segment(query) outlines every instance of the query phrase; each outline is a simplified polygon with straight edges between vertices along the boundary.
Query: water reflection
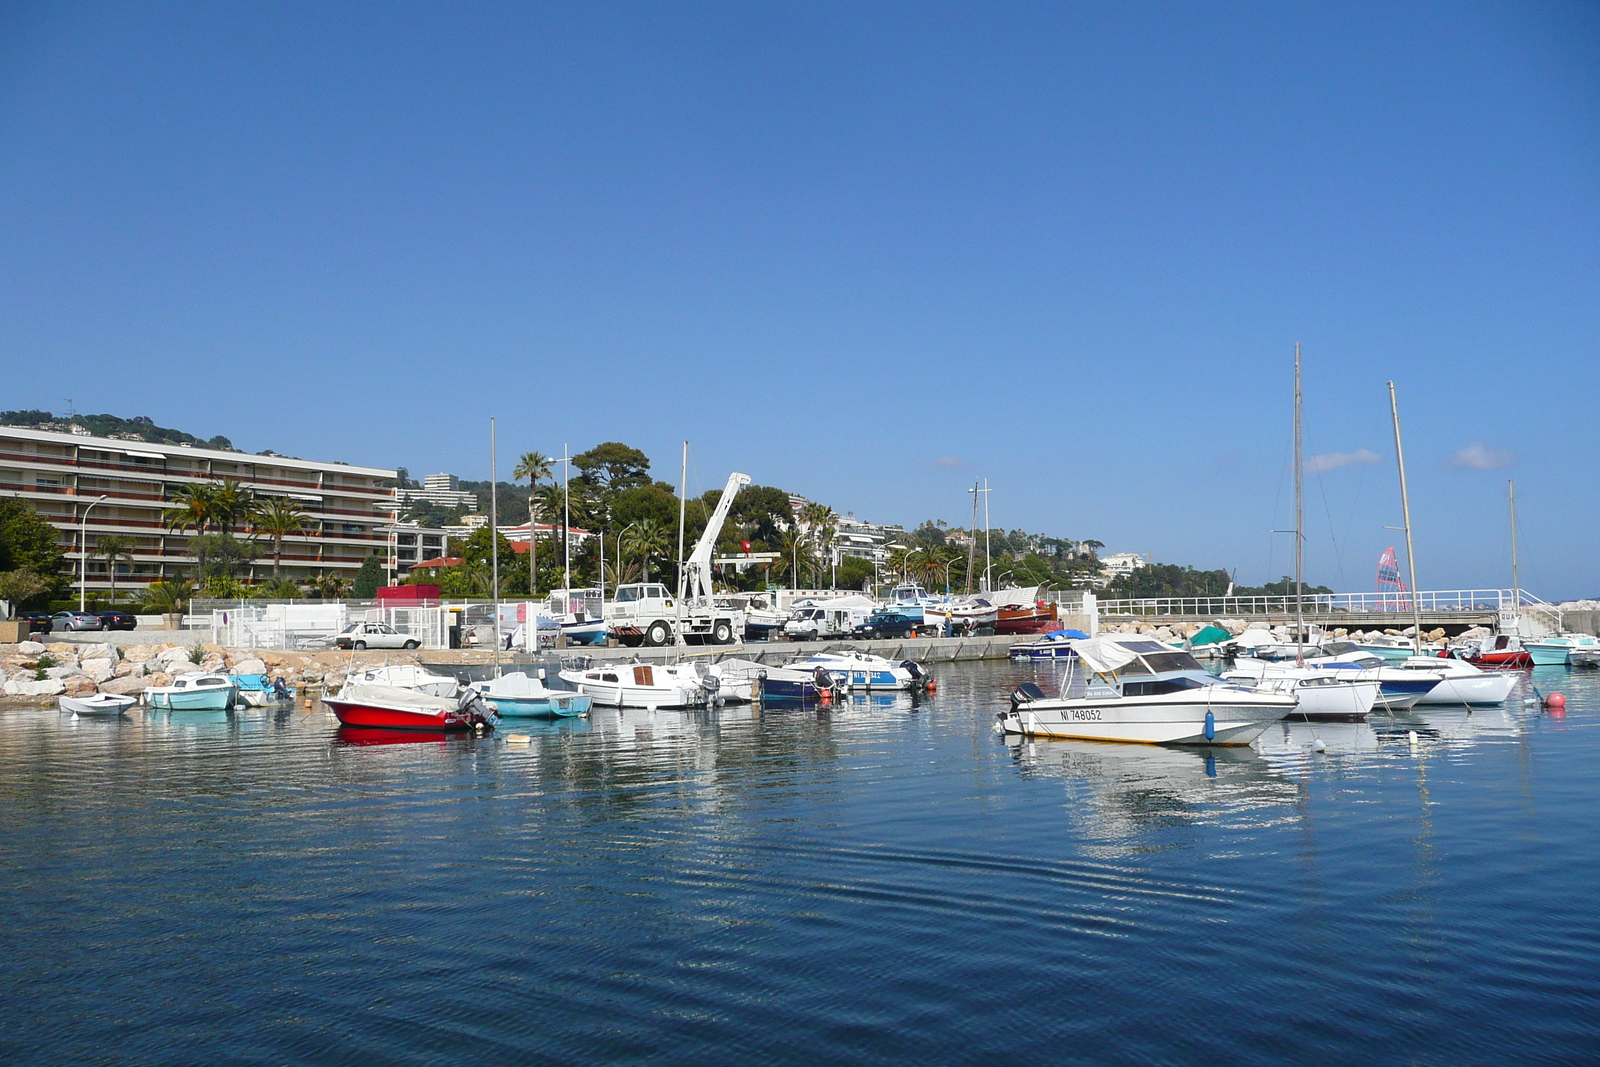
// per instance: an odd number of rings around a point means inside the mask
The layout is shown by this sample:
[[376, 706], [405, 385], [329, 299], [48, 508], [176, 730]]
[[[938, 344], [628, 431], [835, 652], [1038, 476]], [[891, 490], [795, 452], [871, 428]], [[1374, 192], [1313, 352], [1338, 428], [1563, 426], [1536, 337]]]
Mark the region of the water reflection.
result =
[[1086, 835], [1103, 841], [1135, 839], [1151, 830], [1222, 821], [1275, 821], [1303, 799], [1303, 786], [1285, 776], [1259, 753], [1247, 746], [1194, 749], [1065, 740], [1031, 740], [1012, 737], [1004, 739], [1014, 764], [1027, 776], [1061, 777], [1071, 782], [1069, 811]]

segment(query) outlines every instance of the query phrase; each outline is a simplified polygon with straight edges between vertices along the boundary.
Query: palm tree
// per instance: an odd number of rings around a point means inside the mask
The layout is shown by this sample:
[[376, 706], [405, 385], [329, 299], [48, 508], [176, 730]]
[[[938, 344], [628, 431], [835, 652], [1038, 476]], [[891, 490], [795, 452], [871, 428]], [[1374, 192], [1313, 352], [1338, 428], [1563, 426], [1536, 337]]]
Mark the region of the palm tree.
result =
[[272, 540], [274, 559], [273, 577], [278, 578], [281, 573], [281, 545], [285, 537], [304, 532], [309, 516], [297, 503], [286, 498], [269, 497], [255, 509], [252, 519], [252, 524], [257, 532], [265, 535]]
[[[564, 515], [564, 496], [560, 485], [553, 482], [538, 488], [536, 492], [531, 492], [531, 497], [537, 501], [536, 507], [541, 512], [551, 516], [551, 525], [554, 526], [558, 518]], [[562, 531], [562, 545], [565, 550], [566, 529], [563, 522]]]
[[529, 507], [530, 549], [530, 575], [529, 594], [537, 596], [537, 526], [539, 513], [538, 498], [538, 482], [551, 475], [553, 459], [537, 451], [523, 453], [513, 469], [512, 474], [513, 481], [528, 479], [530, 483]]
[[256, 509], [256, 500], [252, 491], [244, 488], [237, 480], [224, 479], [214, 485], [212, 495], [214, 518], [222, 534], [231, 534], [234, 526], [248, 523], [252, 518]]
[[817, 550], [814, 556], [814, 573], [818, 573], [818, 585], [820, 585], [820, 570], [826, 550], [830, 547], [838, 524], [838, 517], [830, 506], [813, 502], [805, 505], [798, 514], [798, 521], [802, 526], [808, 539]]
[[215, 502], [215, 486], [208, 484], [179, 487], [163, 515], [168, 531], [182, 532], [191, 528], [202, 534], [217, 521], [217, 508]]
[[625, 537], [626, 551], [641, 556], [643, 581], [648, 583], [649, 577], [650, 559], [652, 555], [662, 558], [667, 557], [671, 550], [671, 539], [667, 526], [659, 520], [647, 518], [639, 522]]
[[132, 563], [132, 552], [136, 545], [135, 539], [127, 536], [114, 534], [98, 537], [93, 555], [106, 559], [110, 583], [110, 599], [113, 605], [116, 601], [116, 573], [118, 561]]
[[795, 523], [780, 537], [778, 547], [781, 556], [774, 564], [774, 570], [780, 577], [787, 574], [794, 588], [799, 588], [802, 575], [805, 569], [813, 563], [815, 557], [808, 534], [799, 523]]

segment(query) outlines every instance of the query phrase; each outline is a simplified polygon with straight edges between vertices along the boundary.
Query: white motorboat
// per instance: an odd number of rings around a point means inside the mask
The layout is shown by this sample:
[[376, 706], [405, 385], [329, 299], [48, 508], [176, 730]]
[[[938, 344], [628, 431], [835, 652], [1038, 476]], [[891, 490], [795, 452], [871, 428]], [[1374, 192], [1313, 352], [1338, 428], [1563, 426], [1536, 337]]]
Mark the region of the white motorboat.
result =
[[112, 717], [122, 715], [137, 702], [137, 698], [132, 696], [103, 693], [98, 693], [81, 697], [61, 696], [57, 702], [61, 711], [83, 716]]
[[999, 714], [997, 730], [1030, 736], [1155, 744], [1244, 745], [1296, 709], [1296, 697], [1290, 693], [1266, 692], [1222, 682], [1207, 674], [1193, 656], [1150, 639], [1122, 639], [1104, 636], [1074, 641], [1075, 661], [1087, 671], [1073, 670], [1060, 696], [1048, 697], [1032, 682], [1023, 683], [1012, 695], [1010, 710]]
[[727, 658], [707, 666], [706, 674], [718, 680], [717, 694], [723, 701], [731, 703], [750, 703], [762, 697], [762, 680], [783, 668], [773, 667], [753, 660], [737, 658]]
[[219, 673], [196, 671], [178, 675], [169, 685], [147, 687], [143, 692], [144, 700], [153, 708], [170, 711], [226, 711], [233, 707], [237, 699], [238, 689], [232, 676]]
[[1009, 646], [1008, 657], [1014, 659], [1067, 659], [1074, 655], [1070, 642], [1076, 639], [1083, 639], [1089, 636], [1077, 630], [1063, 629], [1051, 632], [1031, 641], [1019, 642]]
[[765, 640], [782, 629], [790, 617], [790, 613], [776, 608], [765, 595], [757, 593], [739, 593], [735, 594], [717, 594], [712, 598], [714, 606], [721, 610], [741, 613], [744, 620], [744, 639], [749, 640]]
[[594, 645], [603, 644], [610, 633], [610, 628], [604, 617], [604, 593], [598, 588], [554, 590], [549, 596], [547, 605], [550, 615], [560, 625], [560, 633], [571, 644]]
[[1523, 646], [1531, 655], [1535, 666], [1568, 665], [1572, 651], [1586, 649], [1600, 651], [1600, 637], [1584, 633], [1564, 633], [1537, 639], [1523, 639]]
[[973, 595], [948, 598], [935, 604], [923, 607], [923, 625], [953, 631], [971, 632], [983, 627], [995, 627], [999, 617], [999, 607], [984, 595]]
[[814, 672], [820, 667], [832, 676], [835, 688], [859, 690], [909, 690], [927, 687], [929, 676], [921, 666], [909, 660], [896, 663], [886, 658], [852, 650], [841, 650], [829, 652], [819, 652], [805, 659], [792, 662], [785, 665], [793, 670]]
[[1452, 658], [1426, 657], [1413, 657], [1400, 664], [1392, 665], [1391, 669], [1412, 672], [1422, 676], [1436, 676], [1440, 680], [1417, 701], [1417, 705], [1500, 704], [1508, 697], [1519, 677], [1515, 674], [1485, 671], [1468, 662]]
[[1235, 671], [1259, 676], [1271, 670], [1314, 669], [1347, 681], [1377, 681], [1381, 688], [1374, 707], [1391, 712], [1409, 709], [1426, 696], [1443, 675], [1427, 676], [1414, 671], [1404, 671], [1373, 654], [1364, 652], [1347, 642], [1329, 642], [1321, 648], [1322, 655], [1307, 657], [1297, 664], [1274, 663], [1250, 657], [1239, 657], [1235, 662]]
[[583, 669], [570, 669], [559, 672], [562, 680], [590, 697], [595, 705], [643, 708], [679, 708], [704, 706], [716, 697], [719, 682], [713, 677], [702, 678], [694, 664], [634, 664], [604, 664]]
[[420, 666], [403, 664], [371, 667], [352, 674], [346, 681], [346, 685], [376, 685], [408, 689], [443, 698], [454, 698], [460, 695], [462, 688], [457, 679], [433, 673]]
[[1366, 680], [1348, 679], [1332, 676], [1328, 672], [1311, 668], [1279, 667], [1274, 665], [1262, 673], [1234, 670], [1220, 675], [1224, 680], [1239, 683], [1261, 691], [1290, 693], [1297, 698], [1297, 707], [1289, 718], [1310, 721], [1344, 721], [1364, 718], [1371, 710], [1381, 693], [1381, 683], [1375, 678]]

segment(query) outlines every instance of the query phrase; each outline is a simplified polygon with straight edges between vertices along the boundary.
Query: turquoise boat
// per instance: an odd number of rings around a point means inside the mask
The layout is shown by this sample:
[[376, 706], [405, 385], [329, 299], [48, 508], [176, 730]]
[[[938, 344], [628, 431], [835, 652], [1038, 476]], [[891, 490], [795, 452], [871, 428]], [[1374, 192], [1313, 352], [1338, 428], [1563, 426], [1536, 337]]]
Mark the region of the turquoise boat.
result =
[[495, 708], [501, 717], [576, 717], [588, 714], [592, 701], [589, 695], [571, 691], [549, 689], [540, 678], [530, 676], [523, 672], [512, 672], [495, 679], [472, 683], [471, 687], [483, 695]]
[[1568, 665], [1569, 655], [1573, 650], [1591, 650], [1600, 649], [1600, 639], [1593, 635], [1578, 633], [1566, 633], [1555, 636], [1533, 640], [1523, 640], [1523, 647], [1531, 655], [1535, 666], [1545, 666]]
[[210, 672], [190, 672], [175, 678], [168, 686], [150, 686], [143, 691], [144, 699], [150, 707], [161, 710], [217, 711], [231, 709], [238, 698], [238, 688], [232, 676]]

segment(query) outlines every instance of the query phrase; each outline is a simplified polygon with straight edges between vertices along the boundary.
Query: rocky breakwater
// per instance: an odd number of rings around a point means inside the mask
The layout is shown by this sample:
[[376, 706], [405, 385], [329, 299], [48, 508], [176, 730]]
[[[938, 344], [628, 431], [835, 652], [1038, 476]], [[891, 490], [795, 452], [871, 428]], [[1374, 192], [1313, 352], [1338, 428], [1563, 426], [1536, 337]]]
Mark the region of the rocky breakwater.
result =
[[339, 687], [352, 669], [385, 663], [417, 663], [415, 652], [380, 652], [352, 653], [335, 651], [309, 653], [227, 649], [211, 644], [128, 645], [25, 641], [18, 644], [0, 644], [0, 696], [20, 701], [45, 702], [60, 695], [85, 696], [98, 692], [138, 695], [147, 687], [169, 684], [177, 674], [198, 670], [267, 675], [298, 689]]

